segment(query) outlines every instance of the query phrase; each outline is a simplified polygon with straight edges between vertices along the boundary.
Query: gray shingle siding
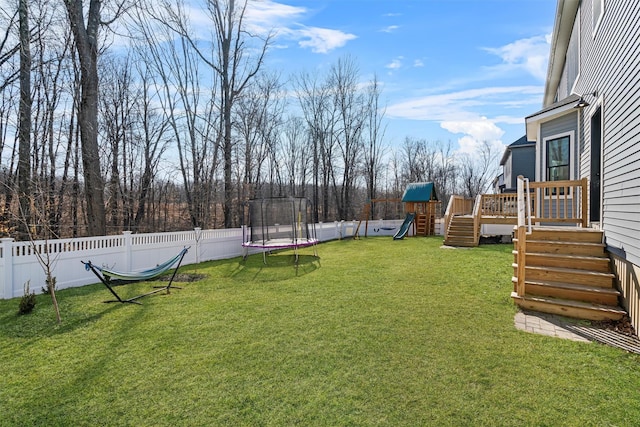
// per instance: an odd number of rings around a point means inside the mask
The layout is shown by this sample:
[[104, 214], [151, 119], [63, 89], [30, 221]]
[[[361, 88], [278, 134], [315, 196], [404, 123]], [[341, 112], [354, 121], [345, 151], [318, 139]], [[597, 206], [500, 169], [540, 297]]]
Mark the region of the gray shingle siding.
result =
[[542, 124], [541, 127], [541, 140], [559, 134], [577, 130], [577, 113], [571, 113], [549, 121]]
[[509, 188], [513, 189], [517, 188], [517, 176], [521, 175], [533, 181], [535, 180], [535, 145], [522, 147], [512, 149], [512, 167], [513, 172], [511, 177], [511, 181], [507, 184]]

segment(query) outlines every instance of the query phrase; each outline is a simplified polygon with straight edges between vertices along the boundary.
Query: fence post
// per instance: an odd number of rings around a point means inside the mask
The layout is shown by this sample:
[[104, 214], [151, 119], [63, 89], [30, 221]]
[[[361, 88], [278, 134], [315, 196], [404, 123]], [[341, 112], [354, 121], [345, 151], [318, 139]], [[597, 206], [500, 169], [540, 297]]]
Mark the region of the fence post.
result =
[[0, 299], [8, 299], [13, 298], [13, 255], [12, 250], [14, 239], [12, 238], [2, 238], [0, 240], [2, 247], [2, 253], [3, 269], [2, 286], [0, 289]]
[[[196, 227], [194, 228], [195, 236], [195, 262], [196, 264], [200, 263], [200, 241], [202, 233], [202, 228], [200, 227]], [[245, 227], [244, 225], [241, 227]], [[244, 232], [243, 235], [244, 237]]]
[[132, 231], [123, 231], [124, 239], [124, 271], [132, 271]]

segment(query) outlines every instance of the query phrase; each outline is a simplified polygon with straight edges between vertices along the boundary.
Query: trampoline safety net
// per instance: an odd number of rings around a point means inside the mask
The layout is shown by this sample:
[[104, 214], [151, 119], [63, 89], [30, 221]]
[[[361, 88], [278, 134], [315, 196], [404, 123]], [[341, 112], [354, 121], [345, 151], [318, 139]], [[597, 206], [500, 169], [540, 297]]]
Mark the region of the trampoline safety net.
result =
[[316, 243], [315, 224], [308, 224], [311, 217], [311, 208], [309, 199], [297, 197], [279, 197], [275, 198], [254, 199], [247, 202], [248, 209], [244, 212], [249, 215], [245, 220], [245, 228], [244, 245], [260, 247], [291, 247], [304, 246]]

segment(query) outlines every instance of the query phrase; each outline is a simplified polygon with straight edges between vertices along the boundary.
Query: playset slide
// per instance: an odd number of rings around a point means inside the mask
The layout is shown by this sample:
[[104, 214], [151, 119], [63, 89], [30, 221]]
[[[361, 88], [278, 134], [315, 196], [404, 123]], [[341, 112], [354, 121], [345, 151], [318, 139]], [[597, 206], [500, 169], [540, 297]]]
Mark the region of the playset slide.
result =
[[415, 213], [408, 213], [402, 225], [398, 231], [393, 237], [394, 240], [402, 239], [407, 235], [409, 228], [413, 221], [415, 217]]

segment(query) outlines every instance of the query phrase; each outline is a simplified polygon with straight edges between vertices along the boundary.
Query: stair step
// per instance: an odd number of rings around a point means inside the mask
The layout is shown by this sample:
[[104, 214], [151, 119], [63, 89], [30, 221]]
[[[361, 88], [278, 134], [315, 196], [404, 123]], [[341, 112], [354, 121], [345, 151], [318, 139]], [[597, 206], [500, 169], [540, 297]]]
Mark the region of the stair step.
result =
[[542, 297], [529, 295], [519, 296], [516, 292], [512, 292], [511, 296], [518, 305], [523, 308], [536, 311], [560, 315], [582, 319], [597, 320], [620, 320], [627, 312], [617, 307], [607, 306], [557, 298]]
[[528, 239], [534, 240], [557, 241], [566, 241], [592, 243], [602, 243], [603, 232], [600, 230], [596, 230], [588, 228], [570, 227], [535, 227]]
[[[615, 275], [608, 272], [607, 273], [601, 272], [559, 267], [533, 266], [526, 265], [525, 270], [525, 280], [561, 282], [592, 286], [596, 286], [606, 288], [612, 288], [614, 283]], [[517, 262], [512, 265], [517, 274]]]
[[[569, 255], [602, 256], [605, 256], [605, 247], [604, 243], [586, 242], [558, 241], [533, 240], [527, 239], [526, 247], [527, 252], [542, 253], [551, 253]], [[517, 247], [518, 239], [513, 239], [514, 247]]]
[[[605, 256], [574, 255], [566, 254], [549, 253], [539, 252], [526, 252], [526, 264], [532, 266], [538, 266], [561, 267], [584, 270], [588, 270], [602, 272], [610, 272], [610, 267], [609, 258]], [[515, 258], [517, 255], [517, 250], [512, 251]]]
[[473, 239], [462, 240], [460, 239], [445, 239], [443, 243], [444, 245], [449, 246], [471, 247], [475, 247], [476, 245]]
[[[531, 295], [557, 298], [587, 302], [604, 305], [617, 307], [620, 293], [616, 288], [605, 288], [569, 283], [550, 281], [525, 281], [526, 294]], [[517, 284], [517, 278], [513, 277], [512, 281]]]

